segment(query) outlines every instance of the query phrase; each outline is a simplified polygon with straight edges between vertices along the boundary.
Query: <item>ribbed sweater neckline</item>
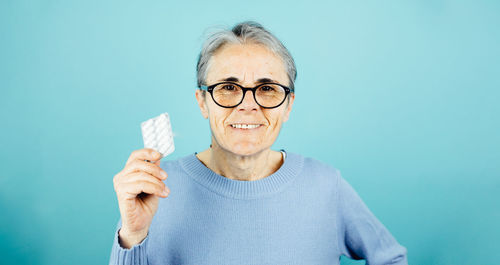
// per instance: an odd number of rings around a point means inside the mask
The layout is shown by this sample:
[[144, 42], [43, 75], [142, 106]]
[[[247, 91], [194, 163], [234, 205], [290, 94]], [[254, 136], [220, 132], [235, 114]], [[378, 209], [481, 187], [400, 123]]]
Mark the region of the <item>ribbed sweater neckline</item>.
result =
[[250, 181], [233, 180], [217, 174], [207, 167], [197, 158], [195, 153], [179, 159], [180, 164], [187, 174], [197, 182], [212, 191], [224, 196], [239, 199], [253, 199], [273, 194], [278, 192], [286, 187], [301, 171], [303, 167], [303, 157], [297, 154], [287, 152], [285, 161], [277, 171], [267, 177], [258, 180]]

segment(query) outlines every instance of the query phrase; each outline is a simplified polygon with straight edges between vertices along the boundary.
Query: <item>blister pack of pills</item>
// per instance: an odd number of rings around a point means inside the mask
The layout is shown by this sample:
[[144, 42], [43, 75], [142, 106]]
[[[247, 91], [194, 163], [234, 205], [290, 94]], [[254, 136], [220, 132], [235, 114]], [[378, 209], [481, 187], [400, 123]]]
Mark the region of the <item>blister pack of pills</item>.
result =
[[151, 148], [161, 153], [162, 154], [162, 158], [172, 153], [175, 149], [174, 145], [173, 136], [170, 120], [168, 113], [163, 113], [158, 116], [150, 119], [141, 123], [142, 134], [145, 148]]

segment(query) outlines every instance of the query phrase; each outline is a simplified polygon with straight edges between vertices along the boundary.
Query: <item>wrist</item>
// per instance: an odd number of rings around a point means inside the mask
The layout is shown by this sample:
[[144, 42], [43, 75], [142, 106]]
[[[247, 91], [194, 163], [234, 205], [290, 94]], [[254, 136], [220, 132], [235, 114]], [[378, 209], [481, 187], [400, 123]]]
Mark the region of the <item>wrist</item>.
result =
[[118, 236], [119, 244], [124, 248], [130, 249], [135, 245], [141, 244], [140, 243], [147, 237], [148, 233], [148, 230], [131, 233], [125, 228], [121, 228], [118, 233], [119, 237]]

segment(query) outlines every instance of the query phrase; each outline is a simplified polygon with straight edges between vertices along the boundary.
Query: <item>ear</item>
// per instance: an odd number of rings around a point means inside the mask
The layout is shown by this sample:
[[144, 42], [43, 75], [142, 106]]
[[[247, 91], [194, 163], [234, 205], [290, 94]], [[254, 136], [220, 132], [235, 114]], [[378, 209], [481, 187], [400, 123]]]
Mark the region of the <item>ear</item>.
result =
[[284, 122], [288, 121], [290, 112], [291, 112], [293, 104], [295, 97], [295, 93], [290, 93], [289, 96], [289, 100], [286, 107], [284, 115], [284, 119], [283, 122]]
[[206, 102], [206, 91], [204, 97], [202, 90], [198, 89], [196, 89], [195, 94], [196, 99], [198, 103], [200, 110], [204, 118], [207, 119], [208, 117], [208, 110]]

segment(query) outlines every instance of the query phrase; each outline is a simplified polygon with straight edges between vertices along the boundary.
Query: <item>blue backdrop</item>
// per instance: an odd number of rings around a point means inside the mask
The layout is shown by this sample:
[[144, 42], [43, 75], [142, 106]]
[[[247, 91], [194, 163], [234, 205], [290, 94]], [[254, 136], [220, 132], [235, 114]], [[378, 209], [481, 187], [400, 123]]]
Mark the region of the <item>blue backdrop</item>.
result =
[[[407, 249], [410, 264], [493, 264], [500, 260], [500, 163], [499, 102], [500, 96], [500, 5], [498, 1], [247, 1], [241, 4], [230, 1], [175, 1], [23, 1], [5, 0], [0, 3], [0, 166], [0, 264], [107, 264], [119, 213], [111, 178], [122, 169], [131, 151], [143, 147], [139, 123], [163, 112], [170, 112], [177, 150], [168, 159], [173, 159], [206, 149], [210, 143], [209, 124], [202, 118], [194, 98], [196, 61], [206, 29], [212, 26], [231, 26], [243, 20], [253, 19], [261, 23], [281, 39], [295, 58], [298, 70], [294, 108], [274, 147], [316, 158], [338, 168], [375, 214]], [[364, 263], [343, 259], [342, 264]]]

